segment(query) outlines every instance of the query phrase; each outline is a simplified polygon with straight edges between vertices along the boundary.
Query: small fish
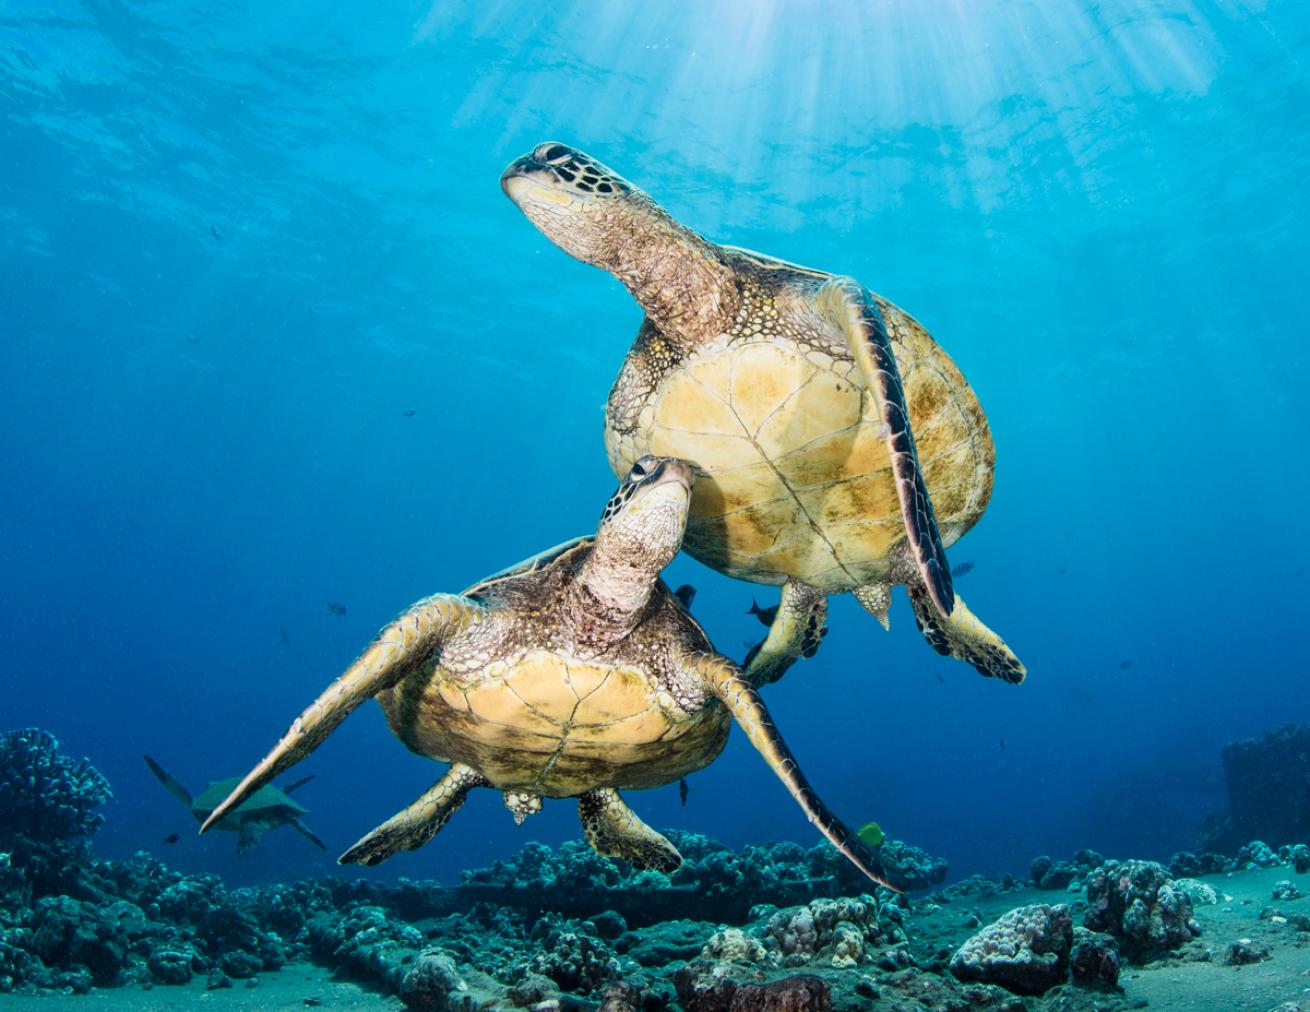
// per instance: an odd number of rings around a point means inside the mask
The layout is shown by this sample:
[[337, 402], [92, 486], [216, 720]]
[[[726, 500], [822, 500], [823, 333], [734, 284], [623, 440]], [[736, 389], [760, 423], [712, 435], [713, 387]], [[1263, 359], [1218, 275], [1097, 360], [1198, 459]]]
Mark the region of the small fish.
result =
[[684, 777], [679, 780], [679, 793], [681, 805], [685, 807], [689, 793], [689, 787]]
[[998, 738], [999, 749], [1003, 752], [1006, 748], [1006, 743], [1004, 738]]
[[1130, 659], [1125, 659], [1120, 662], [1119, 668], [1122, 670], [1130, 670], [1133, 666], [1133, 661]]
[[940, 673], [935, 673], [936, 680], [941, 684], [945, 684], [944, 676]]
[[690, 611], [697, 592], [695, 587], [690, 584], [683, 584], [674, 591], [674, 595], [685, 610]]
[[771, 626], [778, 612], [778, 606], [776, 605], [765, 608], [761, 608], [753, 597], [752, 599], [752, 605], [746, 614], [753, 615], [765, 626]]
[[961, 578], [967, 575], [975, 569], [975, 562], [970, 560], [959, 562], [951, 570], [952, 577], [957, 578]]
[[881, 846], [885, 839], [885, 835], [879, 824], [871, 821], [867, 823], [857, 831], [857, 835], [868, 847], [876, 849]]
[[402, 411], [402, 415], [405, 417], [414, 417], [416, 413], [416, 409], [410, 408]]
[[289, 645], [290, 641], [289, 635], [285, 625], [281, 625], [279, 631], [280, 639], [283, 645]]
[[178, 833], [174, 832], [163, 839], [163, 844], [172, 845], [179, 842], [180, 836]]
[[327, 605], [328, 610], [334, 614], [340, 616], [347, 614], [347, 609], [345, 605], [338, 602], [329, 602]]
[[763, 640], [753, 644], [749, 644], [745, 640], [742, 645], [748, 645], [748, 651], [741, 665], [744, 668], [748, 668], [759, 652], [765, 641]]
[[211, 235], [216, 242], [223, 242], [223, 237], [216, 225], [211, 223], [209, 227]]

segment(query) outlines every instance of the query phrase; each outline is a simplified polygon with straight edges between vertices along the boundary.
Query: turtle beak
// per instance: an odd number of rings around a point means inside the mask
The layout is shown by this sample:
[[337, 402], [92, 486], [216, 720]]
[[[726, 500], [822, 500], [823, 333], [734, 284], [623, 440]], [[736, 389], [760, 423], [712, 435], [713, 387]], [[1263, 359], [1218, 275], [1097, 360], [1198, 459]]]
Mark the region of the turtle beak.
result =
[[528, 155], [514, 161], [505, 169], [500, 178], [500, 185], [503, 192], [513, 201], [517, 204], [530, 184], [527, 175], [530, 170], [537, 166]]
[[690, 493], [693, 483], [694, 474], [692, 468], [685, 461], [675, 458], [666, 458], [660, 462], [655, 472], [647, 481], [653, 485], [657, 485], [672, 482], [678, 484], [684, 492]]

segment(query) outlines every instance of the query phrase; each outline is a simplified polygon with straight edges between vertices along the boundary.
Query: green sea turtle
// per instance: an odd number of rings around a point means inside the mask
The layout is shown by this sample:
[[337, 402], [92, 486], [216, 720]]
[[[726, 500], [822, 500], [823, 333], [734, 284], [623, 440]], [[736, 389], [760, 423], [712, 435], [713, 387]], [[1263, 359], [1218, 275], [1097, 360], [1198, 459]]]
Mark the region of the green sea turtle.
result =
[[850, 592], [886, 626], [892, 585], [906, 584], [920, 629], [936, 651], [968, 661], [984, 674], [1019, 683], [1027, 671], [1002, 640], [976, 618], [955, 594], [944, 549], [977, 523], [992, 494], [994, 447], [982, 408], [957, 366], [914, 319], [858, 282], [735, 247], [716, 245], [676, 221], [646, 194], [586, 154], [561, 143], [547, 142], [512, 163], [501, 176], [502, 189], [537, 227], [562, 250], [619, 278], [647, 314], [608, 398], [605, 444], [616, 475], [647, 453], [685, 458], [707, 479], [697, 483], [685, 543], [688, 553], [724, 574], [758, 583], [783, 585], [780, 613], [756, 663], [794, 656], [828, 594]]
[[[322, 849], [328, 848], [304, 823], [302, 818], [308, 811], [289, 797], [290, 793], [312, 780], [311, 776], [297, 781], [284, 789], [266, 785], [235, 809], [230, 809], [211, 827], [238, 833], [237, 852], [243, 854], [251, 850], [267, 831], [287, 824]], [[194, 797], [153, 758], [143, 754], [144, 761], [168, 792], [189, 808], [197, 821], [205, 822], [224, 799], [229, 796], [239, 781], [234, 777], [210, 783], [199, 796]]]
[[376, 697], [393, 732], [412, 751], [451, 766], [421, 798], [357, 842], [339, 860], [370, 865], [430, 841], [476, 786], [498, 789], [517, 822], [541, 808], [542, 798], [577, 797], [586, 838], [599, 853], [622, 858], [637, 867], [671, 871], [682, 861], [671, 842], [640, 821], [618, 791], [668, 785], [710, 764], [722, 751], [734, 719], [819, 830], [870, 878], [883, 883], [876, 858], [823, 804], [804, 778], [757, 693], [732, 661], [716, 653], [703, 630], [659, 577], [680, 548], [692, 491], [692, 470], [680, 460], [647, 456], [635, 462], [603, 513], [595, 536], [575, 539], [475, 585], [461, 595], [437, 595], [418, 603], [389, 625], [352, 666], [294, 721], [284, 736], [201, 827], [204, 832], [276, 776], [309, 754], [361, 703]]

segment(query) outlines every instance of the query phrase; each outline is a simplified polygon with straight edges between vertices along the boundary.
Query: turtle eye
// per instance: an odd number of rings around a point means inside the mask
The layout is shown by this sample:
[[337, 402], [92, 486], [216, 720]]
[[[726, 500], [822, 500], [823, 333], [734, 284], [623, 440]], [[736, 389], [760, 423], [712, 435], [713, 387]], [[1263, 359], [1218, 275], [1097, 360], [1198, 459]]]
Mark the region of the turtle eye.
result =
[[533, 153], [534, 160], [547, 164], [559, 164], [568, 159], [571, 153], [569, 148], [561, 144], [549, 142], [538, 146]]
[[630, 481], [640, 481], [645, 478], [650, 474], [654, 464], [655, 458], [649, 454], [641, 458], [633, 464], [628, 477]]

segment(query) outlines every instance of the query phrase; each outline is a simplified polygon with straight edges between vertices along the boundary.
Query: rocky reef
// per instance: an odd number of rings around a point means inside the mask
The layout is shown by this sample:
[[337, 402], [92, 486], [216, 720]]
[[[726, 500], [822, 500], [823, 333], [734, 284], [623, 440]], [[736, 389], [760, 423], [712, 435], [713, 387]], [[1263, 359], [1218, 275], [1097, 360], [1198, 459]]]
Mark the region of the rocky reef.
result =
[[[676, 874], [638, 873], [574, 841], [555, 849], [531, 842], [510, 860], [467, 872], [455, 887], [404, 880], [395, 885], [338, 877], [233, 890], [213, 875], [181, 875], [145, 853], [126, 861], [98, 861], [89, 849], [109, 787], [88, 762], [71, 762], [44, 732], [22, 731], [0, 739], [0, 795], [7, 848], [0, 859], [0, 992], [71, 995], [109, 987], [223, 989], [275, 979], [283, 966], [315, 965], [418, 1010], [531, 1009], [537, 1012], [733, 1012], [878, 1008], [894, 1010], [1112, 1010], [1142, 1006], [1120, 990], [1122, 966], [1132, 965], [1134, 980], [1155, 965], [1203, 963], [1235, 969], [1310, 944], [1310, 918], [1299, 912], [1310, 850], [1300, 844], [1272, 848], [1253, 840], [1233, 856], [1179, 854], [1169, 863], [1109, 860], [1091, 850], [1031, 862], [1029, 886], [1013, 877], [964, 879], [919, 899], [868, 886], [831, 847], [778, 843], [730, 850], [699, 834], [669, 833], [687, 860]], [[910, 845], [888, 840], [883, 857], [899, 884], [941, 884], [946, 865]], [[1199, 908], [1238, 917], [1225, 890], [1244, 875], [1255, 884], [1242, 931], [1202, 938]]]
[[1303, 844], [1310, 839], [1310, 724], [1288, 723], [1260, 737], [1228, 743], [1221, 753], [1229, 801], [1229, 811], [1209, 817], [1203, 832], [1202, 849], [1230, 854], [1247, 841], [1262, 840], [1275, 846]]

